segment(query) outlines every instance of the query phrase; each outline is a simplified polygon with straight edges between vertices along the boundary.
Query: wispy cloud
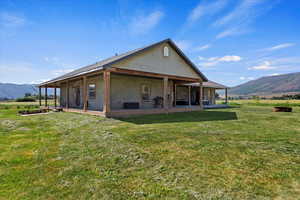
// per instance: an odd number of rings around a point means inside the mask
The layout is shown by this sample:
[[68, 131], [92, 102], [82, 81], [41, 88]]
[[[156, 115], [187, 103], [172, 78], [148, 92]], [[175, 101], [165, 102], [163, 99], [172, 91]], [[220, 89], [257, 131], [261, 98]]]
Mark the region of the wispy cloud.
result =
[[264, 14], [274, 6], [278, 1], [278, 0], [271, 1], [269, 0], [242, 0], [233, 10], [226, 15], [214, 22], [213, 25], [215, 27], [225, 27], [227, 28], [220, 33], [215, 37], [218, 39], [230, 36], [239, 35], [244, 34], [249, 32], [249, 27], [250, 25], [255, 19]]
[[189, 14], [187, 19], [188, 23], [192, 23], [200, 19], [201, 17], [206, 16], [210, 16], [214, 15], [223, 9], [227, 5], [228, 1], [229, 0], [218, 0], [216, 1], [210, 1], [210, 3], [204, 3], [202, 2], [197, 5]]
[[294, 43], [284, 43], [282, 44], [281, 44], [268, 48], [263, 49], [263, 50], [268, 51], [273, 51], [277, 50], [291, 47], [295, 45]]
[[147, 15], [141, 15], [136, 17], [132, 19], [131, 23], [129, 25], [129, 30], [132, 34], [137, 35], [144, 34], [148, 32], [154, 28], [161, 20], [164, 16], [164, 14], [162, 11], [156, 10]]
[[210, 44], [206, 44], [201, 46], [195, 47], [194, 46], [194, 51], [201, 51], [211, 48], [212, 45]]
[[210, 67], [215, 66], [220, 63], [229, 62], [238, 62], [242, 60], [243, 59], [239, 56], [233, 55], [225, 55], [227, 56], [219, 57], [211, 57], [209, 58], [199, 57], [200, 60], [205, 60], [206, 62], [199, 63], [200, 66], [205, 67]]
[[24, 17], [10, 13], [6, 12], [0, 12], [0, 26], [8, 28], [19, 27], [25, 25], [26, 21]]
[[265, 62], [259, 65], [253, 66], [248, 68], [248, 70], [272, 70], [278, 68], [274, 66], [272, 66], [270, 61], [265, 61]]
[[246, 77], [242, 76], [238, 79], [243, 80], [254, 80], [254, 77]]
[[230, 28], [223, 31], [219, 33], [216, 37], [216, 39], [219, 39], [231, 36], [235, 36], [244, 34], [250, 31], [246, 30], [248, 29], [244, 29], [235, 27], [234, 28]]

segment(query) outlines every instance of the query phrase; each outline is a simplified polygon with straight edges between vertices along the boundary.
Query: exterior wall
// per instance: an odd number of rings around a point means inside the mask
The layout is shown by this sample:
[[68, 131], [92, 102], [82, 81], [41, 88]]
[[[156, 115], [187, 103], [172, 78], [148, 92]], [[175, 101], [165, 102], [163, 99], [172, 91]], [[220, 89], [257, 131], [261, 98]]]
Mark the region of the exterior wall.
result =
[[[115, 74], [111, 74], [111, 100], [110, 104], [112, 110], [116, 110], [123, 109], [124, 102], [138, 102], [141, 109], [154, 108], [154, 104], [153, 99], [158, 96], [163, 98], [163, 80], [161, 79], [147, 78], [135, 76], [123, 75]], [[143, 101], [142, 98], [142, 92], [141, 94], [143, 84], [146, 84], [150, 86], [150, 101]], [[172, 81], [169, 81], [169, 106], [171, 103], [173, 94], [172, 93]]]
[[[160, 45], [142, 53], [138, 54], [118, 63], [111, 65], [114, 67], [128, 69], [148, 72], [166, 74], [170, 75], [174, 75], [184, 77], [195, 78], [202, 79], [177, 53], [168, 43], [165, 43]], [[163, 54], [163, 49], [166, 45], [169, 49], [169, 56], [164, 58]]]
[[[102, 75], [98, 76], [88, 77], [87, 80], [87, 87], [88, 87], [89, 84], [95, 84], [96, 86], [96, 98], [92, 99], [88, 97], [88, 110], [94, 110], [101, 111], [103, 108], [103, 77]], [[69, 81], [69, 108], [78, 108], [82, 109], [83, 107], [83, 80], [77, 80], [73, 81]], [[60, 103], [62, 107], [66, 107], [67, 99], [67, 91], [66, 84], [62, 84], [61, 86], [60, 93]], [[80, 104], [78, 105], [77, 106], [76, 99], [76, 88], [79, 88], [80, 97]], [[87, 88], [87, 92], [88, 92], [88, 88]]]
[[184, 101], [188, 102], [188, 97], [189, 99], [188, 95], [189, 95], [188, 87], [186, 86], [177, 86], [176, 91], [177, 95], [176, 96], [176, 101]]
[[[103, 74], [91, 77], [88, 77], [87, 80], [87, 87], [88, 87], [89, 83], [90, 84], [95, 84], [96, 86], [96, 98], [90, 98], [88, 94], [88, 110], [98, 110], [102, 111], [103, 109], [104, 93], [104, 89]], [[88, 88], [87, 88], [87, 93], [88, 92]]]

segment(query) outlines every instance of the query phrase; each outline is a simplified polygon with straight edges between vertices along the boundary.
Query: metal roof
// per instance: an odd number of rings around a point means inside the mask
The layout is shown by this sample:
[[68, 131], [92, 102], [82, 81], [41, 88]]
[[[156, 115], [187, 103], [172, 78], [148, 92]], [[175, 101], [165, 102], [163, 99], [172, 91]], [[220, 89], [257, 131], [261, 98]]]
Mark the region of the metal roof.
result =
[[47, 85], [48, 84], [74, 77], [103, 69], [109, 67], [113, 64], [118, 62], [122, 60], [137, 54], [161, 44], [165, 42], [169, 43], [171, 47], [173, 47], [178, 54], [185, 60], [204, 81], [208, 80], [203, 73], [201, 73], [197, 67], [191, 61], [175, 44], [171, 39], [166, 39], [161, 41], [142, 48], [139, 48], [125, 53], [108, 58], [94, 64], [83, 67], [63, 75], [46, 82], [39, 84], [39, 86]]

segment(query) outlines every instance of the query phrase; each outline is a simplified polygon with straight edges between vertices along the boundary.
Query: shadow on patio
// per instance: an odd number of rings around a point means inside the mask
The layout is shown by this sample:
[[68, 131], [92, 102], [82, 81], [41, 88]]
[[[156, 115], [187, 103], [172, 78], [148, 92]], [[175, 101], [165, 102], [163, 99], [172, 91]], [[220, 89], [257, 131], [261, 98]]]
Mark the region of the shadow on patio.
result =
[[141, 116], [137, 116], [126, 118], [118, 118], [118, 120], [131, 123], [138, 124], [147, 124], [166, 123], [170, 123], [187, 122], [191, 122], [212, 121], [217, 121], [232, 120], [236, 120], [238, 119], [236, 113], [236, 112], [213, 111], [203, 111], [199, 112], [195, 111], [195, 112], [174, 113], [168, 114], [158, 114]]

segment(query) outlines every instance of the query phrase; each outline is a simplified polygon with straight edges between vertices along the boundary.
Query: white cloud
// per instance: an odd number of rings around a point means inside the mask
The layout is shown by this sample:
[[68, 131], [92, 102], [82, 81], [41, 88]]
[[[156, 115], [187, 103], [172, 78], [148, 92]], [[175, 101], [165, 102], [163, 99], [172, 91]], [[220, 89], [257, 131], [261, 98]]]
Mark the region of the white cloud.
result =
[[160, 21], [163, 18], [164, 14], [162, 11], [155, 11], [151, 13], [145, 16], [146, 15], [136, 17], [133, 19], [129, 25], [129, 31], [133, 34], [137, 35], [142, 34], [144, 34], [148, 32], [156, 26]]
[[197, 57], [201, 60], [205, 60], [208, 62], [200, 63], [199, 64], [200, 66], [205, 67], [211, 67], [223, 62], [238, 62], [242, 60], [243, 59], [239, 56], [233, 55], [225, 55], [227, 56], [219, 57], [209, 57], [211, 58]]
[[227, 4], [228, 0], [218, 0], [211, 3], [206, 4], [204, 3], [200, 3], [192, 10], [188, 16], [187, 22], [192, 23], [200, 19], [201, 17], [206, 16], [211, 16], [222, 10]]
[[255, 19], [264, 14], [274, 6], [278, 1], [264, 0], [241, 0], [241, 3], [240, 3], [230, 12], [226, 15], [216, 21], [213, 24], [214, 27], [226, 27], [226, 29], [224, 30], [215, 37], [218, 39], [223, 38], [228, 36], [232, 36], [244, 34], [249, 32], [249, 27], [250, 25]]
[[205, 50], [209, 48], [211, 48], [212, 45], [210, 44], [205, 44], [207, 45], [199, 46], [194, 48], [195, 51], [201, 51]]
[[295, 45], [294, 43], [282, 43], [284, 44], [280, 44], [269, 48], [267, 48], [263, 50], [269, 51], [273, 51], [286, 48], [291, 47]]
[[16, 27], [23, 26], [26, 22], [25, 18], [20, 16], [15, 15], [7, 12], [1, 12], [0, 15], [0, 26], [6, 27], [10, 28], [8, 27]]
[[219, 33], [216, 37], [216, 39], [219, 39], [231, 36], [241, 35], [246, 33], [249, 32], [247, 29], [240, 28], [234, 27], [236, 28], [230, 28], [223, 31]]
[[242, 76], [241, 78], [240, 76], [240, 80], [254, 80], [254, 77], [246, 77]]
[[276, 69], [276, 67], [272, 66], [271, 67], [271, 62], [267, 61], [266, 60], [263, 64], [254, 66], [247, 69], [250, 70], [269, 70]]
[[242, 0], [242, 2], [231, 12], [218, 20], [213, 24], [216, 26], [220, 26], [228, 24], [233, 24], [250, 23], [251, 19], [252, 20], [260, 15], [261, 9], [261, 4], [265, 2], [267, 0]]
[[279, 73], [271, 73], [273, 74], [269, 74], [269, 76], [277, 76], [282, 74]]

